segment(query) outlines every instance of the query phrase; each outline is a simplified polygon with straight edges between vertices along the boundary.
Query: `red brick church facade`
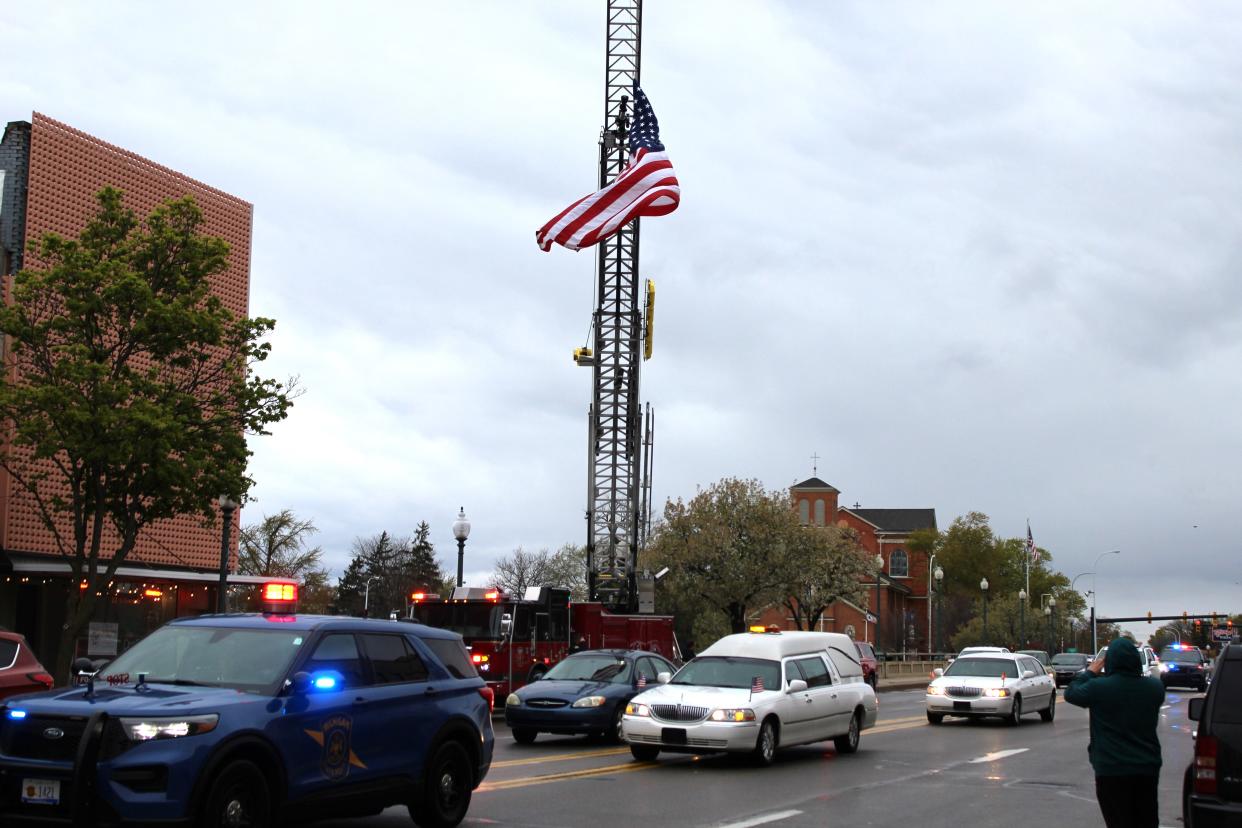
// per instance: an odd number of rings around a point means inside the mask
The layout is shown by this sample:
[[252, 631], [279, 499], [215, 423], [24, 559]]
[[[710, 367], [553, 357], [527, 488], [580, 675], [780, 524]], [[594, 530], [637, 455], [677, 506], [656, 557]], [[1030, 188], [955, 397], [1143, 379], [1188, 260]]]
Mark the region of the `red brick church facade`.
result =
[[[863, 547], [871, 557], [880, 556], [884, 559], [878, 591], [874, 577], [868, 580], [869, 587], [862, 605], [839, 601], [827, 607], [818, 629], [849, 634], [858, 640], [877, 644], [877, 649], [891, 654], [902, 652], [927, 652], [931, 649], [929, 602], [930, 577], [927, 556], [908, 548], [909, 535], [920, 529], [937, 529], [934, 508], [883, 508], [841, 507], [838, 502], [839, 490], [816, 476], [790, 487], [791, 497], [802, 524], [810, 526], [838, 525], [856, 529]], [[784, 629], [794, 629], [794, 622], [784, 607], [771, 607], [761, 614], [761, 623], [778, 625]], [[877, 643], [876, 626], [867, 616], [879, 617], [879, 639]]]

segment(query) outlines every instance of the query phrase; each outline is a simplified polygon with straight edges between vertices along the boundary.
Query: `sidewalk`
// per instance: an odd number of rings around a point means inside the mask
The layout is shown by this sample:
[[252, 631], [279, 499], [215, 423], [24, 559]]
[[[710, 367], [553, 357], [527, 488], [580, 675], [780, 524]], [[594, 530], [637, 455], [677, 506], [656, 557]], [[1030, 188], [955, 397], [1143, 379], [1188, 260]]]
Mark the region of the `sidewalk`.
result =
[[927, 686], [931, 680], [928, 675], [900, 675], [902, 676], [886, 677], [878, 679], [876, 691], [881, 692], [889, 690], [896, 690], [913, 689]]

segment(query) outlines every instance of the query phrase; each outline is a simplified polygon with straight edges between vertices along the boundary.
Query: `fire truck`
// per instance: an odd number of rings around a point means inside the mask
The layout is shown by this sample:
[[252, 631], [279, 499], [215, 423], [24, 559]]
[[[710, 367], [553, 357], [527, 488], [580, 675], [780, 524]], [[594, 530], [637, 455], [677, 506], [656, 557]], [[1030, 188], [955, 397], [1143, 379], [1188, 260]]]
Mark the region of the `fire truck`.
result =
[[410, 597], [410, 617], [430, 626], [451, 630], [461, 635], [481, 676], [500, 698], [536, 679], [571, 652], [580, 649], [617, 648], [649, 650], [679, 662], [680, 654], [673, 630], [673, 616], [611, 613], [598, 602], [571, 602], [569, 589], [537, 586], [529, 588], [521, 598], [494, 588], [458, 587], [447, 600], [431, 592], [414, 592]]

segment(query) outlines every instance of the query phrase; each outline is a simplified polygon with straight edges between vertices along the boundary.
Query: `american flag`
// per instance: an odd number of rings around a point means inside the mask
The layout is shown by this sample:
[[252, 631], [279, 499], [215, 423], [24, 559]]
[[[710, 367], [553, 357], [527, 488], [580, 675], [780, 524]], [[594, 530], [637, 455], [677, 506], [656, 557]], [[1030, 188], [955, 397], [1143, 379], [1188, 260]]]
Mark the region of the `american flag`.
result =
[[751, 691], [752, 694], [762, 692], [764, 691], [764, 684], [761, 676], [755, 676], [752, 678]]
[[644, 688], [647, 684], [647, 680], [645, 674], [640, 672], [638, 678], [637, 683], [637, 687]]
[[1036, 563], [1039, 561], [1040, 555], [1039, 551], [1034, 542], [1030, 526], [1028, 520], [1028, 534], [1026, 544], [1027, 552], [1031, 563]]
[[630, 159], [628, 165], [613, 182], [597, 192], [583, 197], [555, 216], [537, 232], [537, 244], [547, 252], [554, 242], [574, 251], [596, 244], [619, 230], [637, 217], [666, 215], [676, 209], [680, 200], [680, 186], [659, 136], [658, 123], [650, 103], [640, 88], [635, 85], [634, 118], [629, 134]]

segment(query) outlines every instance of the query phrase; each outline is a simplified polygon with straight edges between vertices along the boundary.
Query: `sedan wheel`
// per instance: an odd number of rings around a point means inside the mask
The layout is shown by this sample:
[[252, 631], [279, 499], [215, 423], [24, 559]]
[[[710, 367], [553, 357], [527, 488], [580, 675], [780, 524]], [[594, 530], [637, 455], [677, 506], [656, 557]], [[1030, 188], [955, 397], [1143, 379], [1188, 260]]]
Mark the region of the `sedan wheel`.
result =
[[851, 754], [856, 752], [859, 746], [860, 732], [860, 714], [856, 712], [851, 719], [849, 728], [846, 734], [834, 738], [834, 745], [838, 754]]
[[610, 730], [606, 731], [606, 735], [612, 739], [612, 741], [619, 743], [623, 742], [622, 724], [623, 720], [624, 706], [620, 706], [615, 712]]
[[1011, 726], [1018, 727], [1021, 723], [1022, 709], [1021, 696], [1015, 696], [1012, 705], [1011, 713], [1006, 722]]
[[927, 719], [930, 724], [937, 725], [941, 724], [944, 718], [944, 714], [927, 711]]
[[774, 759], [777, 742], [776, 729], [771, 719], [763, 721], [752, 756], [759, 766], [770, 766]]
[[1054, 721], [1057, 700], [1055, 692], [1050, 695], [1050, 700], [1048, 706], [1045, 710], [1040, 711], [1040, 715], [1043, 722], [1050, 723]]

